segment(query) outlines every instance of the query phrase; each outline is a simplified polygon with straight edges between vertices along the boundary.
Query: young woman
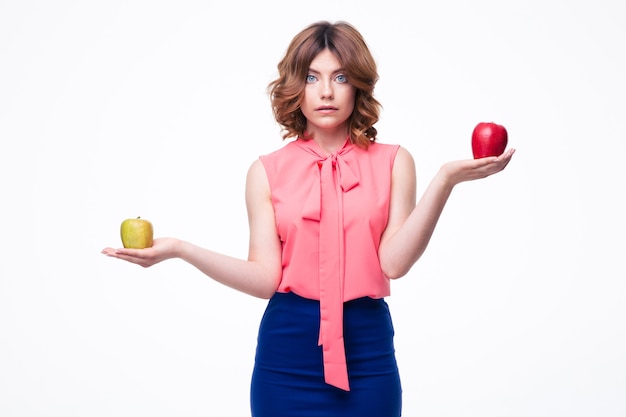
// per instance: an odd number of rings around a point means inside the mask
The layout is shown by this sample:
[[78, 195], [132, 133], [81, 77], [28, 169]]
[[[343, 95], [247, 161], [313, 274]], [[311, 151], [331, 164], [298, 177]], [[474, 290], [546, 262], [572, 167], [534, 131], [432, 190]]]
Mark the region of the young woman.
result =
[[390, 280], [404, 276], [424, 252], [453, 187], [462, 182], [483, 178], [502, 171], [513, 157], [512, 149], [497, 157], [448, 162], [441, 167], [416, 205], [416, 171], [410, 152], [399, 146], [376, 142], [380, 105], [372, 94], [378, 78], [376, 64], [361, 34], [346, 22], [316, 22], [295, 35], [278, 67], [279, 77], [268, 86], [275, 117], [283, 129], [282, 137], [291, 140], [283, 147], [252, 162], [247, 176], [246, 195], [250, 233], [248, 259], [236, 259], [175, 238], [156, 238], [152, 247], [143, 250], [105, 248], [102, 253], [147, 267], [170, 258], [182, 258], [213, 279], [235, 289], [270, 301], [261, 321], [251, 387], [251, 408], [253, 417], [348, 416], [396, 417], [401, 415], [402, 392], [393, 343], [394, 330], [385, 297], [390, 296]]

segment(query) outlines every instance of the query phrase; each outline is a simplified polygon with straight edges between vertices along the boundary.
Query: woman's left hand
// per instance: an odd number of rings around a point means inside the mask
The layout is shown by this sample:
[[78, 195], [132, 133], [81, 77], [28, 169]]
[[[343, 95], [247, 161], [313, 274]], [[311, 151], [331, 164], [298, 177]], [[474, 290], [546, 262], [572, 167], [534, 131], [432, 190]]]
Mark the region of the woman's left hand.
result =
[[501, 171], [508, 165], [516, 149], [509, 149], [501, 155], [497, 157], [488, 157], [477, 159], [460, 160], [448, 162], [441, 167], [441, 173], [444, 174], [448, 182], [453, 186], [462, 182], [485, 178]]

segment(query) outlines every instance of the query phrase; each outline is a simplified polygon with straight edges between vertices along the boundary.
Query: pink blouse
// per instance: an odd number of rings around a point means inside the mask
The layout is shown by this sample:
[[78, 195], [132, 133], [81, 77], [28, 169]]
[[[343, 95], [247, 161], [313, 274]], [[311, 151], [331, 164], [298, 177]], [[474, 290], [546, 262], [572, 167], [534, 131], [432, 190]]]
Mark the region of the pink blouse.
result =
[[349, 391], [343, 336], [343, 302], [362, 297], [380, 298], [390, 295], [390, 280], [382, 273], [378, 258], [379, 243], [388, 219], [392, 167], [399, 145], [371, 143], [367, 150], [346, 141], [343, 147], [332, 155], [325, 154], [314, 140], [296, 139], [275, 152], [260, 157], [268, 176], [278, 233], [282, 244], [282, 278], [278, 288], [279, 292], [293, 292], [303, 297], [319, 300], [321, 317], [319, 343], [323, 348], [325, 382]]

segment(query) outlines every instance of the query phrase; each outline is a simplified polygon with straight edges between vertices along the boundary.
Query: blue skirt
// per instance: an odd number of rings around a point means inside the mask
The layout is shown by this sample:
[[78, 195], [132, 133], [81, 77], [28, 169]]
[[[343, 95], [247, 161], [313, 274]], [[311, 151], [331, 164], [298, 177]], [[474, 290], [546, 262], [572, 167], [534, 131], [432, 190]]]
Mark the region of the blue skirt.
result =
[[394, 331], [388, 305], [383, 299], [362, 298], [344, 303], [344, 335], [350, 391], [344, 391], [324, 382], [322, 350], [318, 343], [320, 314], [319, 301], [307, 299], [291, 293], [277, 293], [271, 298], [261, 321], [251, 385], [251, 408], [253, 417], [401, 417], [402, 391], [393, 342]]

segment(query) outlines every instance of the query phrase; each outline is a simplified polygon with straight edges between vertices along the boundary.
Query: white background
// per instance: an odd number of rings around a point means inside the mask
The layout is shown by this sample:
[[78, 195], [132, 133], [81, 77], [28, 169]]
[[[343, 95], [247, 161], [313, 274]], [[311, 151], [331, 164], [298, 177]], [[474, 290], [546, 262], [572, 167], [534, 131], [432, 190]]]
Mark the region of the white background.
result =
[[291, 37], [315, 20], [347, 20], [361, 30], [379, 64], [380, 81], [375, 92], [385, 107], [378, 126], [380, 142], [402, 144], [415, 156], [420, 194], [443, 162], [471, 157], [470, 134], [477, 121], [504, 123], [517, 153], [505, 172], [485, 180], [462, 184], [454, 191], [427, 252], [407, 276], [393, 283], [389, 301], [396, 326], [396, 348], [404, 388], [404, 416], [451, 416], [614, 417], [626, 415], [626, 272], [624, 266], [626, 150], [626, 15], [620, 1], [441, 1], [433, 3], [396, 1], [156, 1], [140, 0], [70, 1], [0, 0], [0, 416], [249, 416], [248, 394], [257, 327], [266, 302], [222, 287], [179, 260], [146, 269], [100, 255], [104, 246], [120, 246], [119, 225], [124, 218], [141, 216], [154, 222], [156, 236], [176, 236], [237, 257], [247, 256], [247, 224], [243, 194], [246, 169], [255, 158], [282, 145], [265, 90]]

